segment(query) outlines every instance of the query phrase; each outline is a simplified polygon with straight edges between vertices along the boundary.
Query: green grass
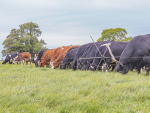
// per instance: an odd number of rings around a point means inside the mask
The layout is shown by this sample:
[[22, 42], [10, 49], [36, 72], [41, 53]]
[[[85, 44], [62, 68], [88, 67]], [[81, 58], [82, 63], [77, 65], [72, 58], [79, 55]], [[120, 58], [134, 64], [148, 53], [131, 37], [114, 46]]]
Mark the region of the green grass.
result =
[[88, 113], [136, 113], [150, 113], [150, 77], [144, 75], [147, 73], [138, 74], [135, 72], [129, 72], [126, 76], [119, 73], [113, 72], [107, 72], [109, 73], [101, 72], [83, 71], [61, 70], [57, 69], [52, 71], [50, 68], [43, 67], [45, 68], [37, 68], [33, 65], [24, 65], [26, 66], [18, 65], [14, 65], [8, 64], [4, 65], [0, 64], [0, 112], [5, 113], [18, 113], [22, 112], [31, 113]]

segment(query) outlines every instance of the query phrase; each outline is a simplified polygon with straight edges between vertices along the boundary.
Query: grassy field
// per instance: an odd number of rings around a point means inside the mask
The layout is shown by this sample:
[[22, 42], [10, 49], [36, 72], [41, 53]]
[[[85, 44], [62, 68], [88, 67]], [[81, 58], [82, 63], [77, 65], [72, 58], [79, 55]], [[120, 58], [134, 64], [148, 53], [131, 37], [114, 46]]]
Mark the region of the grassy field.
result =
[[63, 70], [55, 69], [57, 70], [52, 70], [49, 68], [36, 68], [33, 64], [32, 66], [28, 65], [23, 66], [21, 65], [10, 65], [8, 64], [4, 65], [0, 64], [0, 112], [5, 113], [18, 113], [22, 112], [33, 113], [90, 113], [136, 113], [134, 112], [143, 113], [150, 112], [150, 76], [145, 76], [145, 72], [139, 75], [135, 72], [130, 72], [125, 76], [119, 73], [113, 72], [104, 73], [104, 72], [81, 71]]

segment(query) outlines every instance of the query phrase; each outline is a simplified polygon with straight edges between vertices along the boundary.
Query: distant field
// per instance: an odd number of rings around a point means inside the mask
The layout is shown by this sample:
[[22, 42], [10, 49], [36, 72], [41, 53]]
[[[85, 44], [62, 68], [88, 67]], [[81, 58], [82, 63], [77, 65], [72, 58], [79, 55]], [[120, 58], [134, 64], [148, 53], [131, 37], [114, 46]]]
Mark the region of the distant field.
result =
[[74, 113], [108, 113], [106, 112], [113, 113], [132, 113], [136, 112], [141, 113], [150, 113], [150, 76], [145, 76], [145, 72], [139, 75], [135, 72], [130, 72], [125, 76], [119, 73], [113, 72], [104, 73], [104, 72], [81, 71], [63, 70], [55, 69], [57, 70], [52, 70], [49, 68], [43, 67], [45, 68], [37, 68], [33, 65], [29, 65], [25, 66], [14, 64], [16, 65], [8, 65], [10, 64], [2, 65], [0, 61], [0, 112], [5, 113], [13, 113], [11, 112], [18, 113], [22, 112], [33, 113], [37, 112], [40, 113]]

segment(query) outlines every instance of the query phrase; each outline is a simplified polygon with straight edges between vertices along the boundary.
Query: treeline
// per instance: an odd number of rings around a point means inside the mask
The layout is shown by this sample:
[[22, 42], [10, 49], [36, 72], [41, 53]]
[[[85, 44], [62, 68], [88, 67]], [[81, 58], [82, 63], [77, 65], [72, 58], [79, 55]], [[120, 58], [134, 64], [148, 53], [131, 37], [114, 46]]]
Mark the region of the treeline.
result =
[[6, 54], [11, 53], [20, 52], [18, 53], [26, 52], [30, 52], [33, 57], [34, 52], [35, 53], [37, 53], [41, 50], [48, 49], [45, 47], [46, 43], [42, 39], [38, 40], [38, 37], [40, 37], [42, 32], [39, 28], [39, 27], [36, 23], [30, 22], [26, 23], [25, 23], [21, 25], [19, 25], [19, 29], [12, 29], [10, 33], [6, 38], [2, 44], [3, 46], [4, 44], [4, 48], [1, 53], [2, 53], [3, 56], [8, 55]]
[[[45, 47], [46, 43], [41, 39], [42, 40], [38, 40], [38, 37], [40, 37], [42, 32], [37, 24], [32, 22], [28, 22], [21, 25], [19, 25], [19, 29], [12, 29], [10, 33], [6, 38], [2, 44], [3, 46], [4, 44], [4, 48], [1, 53], [2, 53], [3, 56], [7, 55], [9, 53], [13, 53], [20, 52], [18, 53], [26, 52], [30, 52], [32, 56], [32, 58], [34, 53], [38, 53], [41, 50], [48, 49]], [[112, 40], [117, 41], [129, 41], [133, 38], [131, 36], [126, 38], [127, 32], [125, 29], [121, 28], [109, 28], [111, 29], [106, 29], [102, 31], [101, 35], [103, 36], [96, 41], [108, 41]]]

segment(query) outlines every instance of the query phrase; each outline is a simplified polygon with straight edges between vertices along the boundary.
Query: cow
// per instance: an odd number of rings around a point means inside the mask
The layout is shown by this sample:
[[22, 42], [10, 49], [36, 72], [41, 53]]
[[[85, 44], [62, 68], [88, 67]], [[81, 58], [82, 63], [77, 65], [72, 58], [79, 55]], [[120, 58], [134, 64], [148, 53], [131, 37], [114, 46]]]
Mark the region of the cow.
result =
[[75, 71], [77, 68], [77, 61], [88, 48], [92, 45], [94, 44], [92, 43], [87, 43], [89, 44], [85, 44], [80, 47], [79, 48], [76, 54], [74, 59], [71, 64], [71, 68]]
[[122, 72], [120, 73], [124, 74], [128, 73], [130, 66], [136, 66], [136, 67], [138, 71], [138, 73], [140, 73], [140, 69], [145, 66], [146, 74], [147, 75], [149, 75], [150, 67], [150, 34], [145, 34], [147, 35], [140, 35], [133, 38], [128, 44], [122, 53], [120, 57], [119, 61], [118, 61], [116, 66], [115, 69], [117, 72]]
[[[57, 68], [62, 60], [63, 60], [66, 55], [67, 51], [71, 48], [78, 47], [80, 47], [80, 45], [77, 45], [73, 46], [66, 46], [64, 47], [63, 45], [63, 48], [59, 55], [58, 54], [57, 59], [55, 53], [53, 54], [55, 55], [53, 55], [56, 59], [52, 61], [52, 59], [50, 65], [51, 65], [51, 69], [53, 69]], [[55, 51], [56, 51], [56, 50], [55, 49]]]
[[38, 65], [39, 63], [39, 67], [44, 67], [46, 64], [46, 67], [49, 67], [49, 64], [54, 53], [55, 49], [48, 49], [50, 50], [46, 50], [43, 54], [41, 58], [38, 62], [39, 62]]
[[127, 46], [128, 42], [123, 42], [111, 41], [111, 42], [103, 44], [100, 46], [99, 51], [97, 51], [94, 57], [95, 57], [93, 61], [90, 65], [90, 70], [96, 70], [98, 68], [105, 68], [102, 66], [106, 65], [105, 66], [107, 72], [110, 68], [111, 66], [112, 68], [112, 72], [114, 69], [117, 61], [119, 61], [120, 56], [126, 46]]
[[49, 49], [45, 49], [47, 50], [41, 50], [38, 54], [38, 55], [35, 62], [35, 66], [38, 67], [39, 66], [38, 62], [41, 58], [44, 52]]
[[85, 51], [82, 56], [82, 58], [81, 56], [78, 60], [78, 67], [79, 67], [83, 70], [88, 70], [90, 66], [90, 65], [93, 61], [95, 55], [98, 50], [98, 49], [101, 45], [110, 42], [108, 41], [98, 41], [100, 42], [96, 42], [95, 45], [93, 42], [92, 46], [91, 44], [87, 50], [85, 50]]
[[74, 59], [75, 56], [79, 48], [80, 47], [74, 47], [76, 48], [72, 48], [68, 50], [64, 59], [63, 58], [63, 62], [62, 60], [59, 66], [60, 66], [60, 69], [66, 69], [67, 67], [68, 66], [69, 66]]
[[9, 64], [13, 64], [12, 63], [14, 59], [14, 58], [19, 57], [17, 56], [21, 53], [12, 53], [8, 54], [2, 64], [7, 64], [5, 63], [9, 62]]
[[32, 61], [31, 60], [31, 54], [28, 52], [22, 52], [24, 53], [20, 53], [18, 57], [14, 58], [13, 64], [16, 62], [21, 62], [22, 60], [22, 64], [23, 66], [25, 61], [26, 61], [26, 65], [27, 65], [29, 60], [30, 62], [30, 66]]

